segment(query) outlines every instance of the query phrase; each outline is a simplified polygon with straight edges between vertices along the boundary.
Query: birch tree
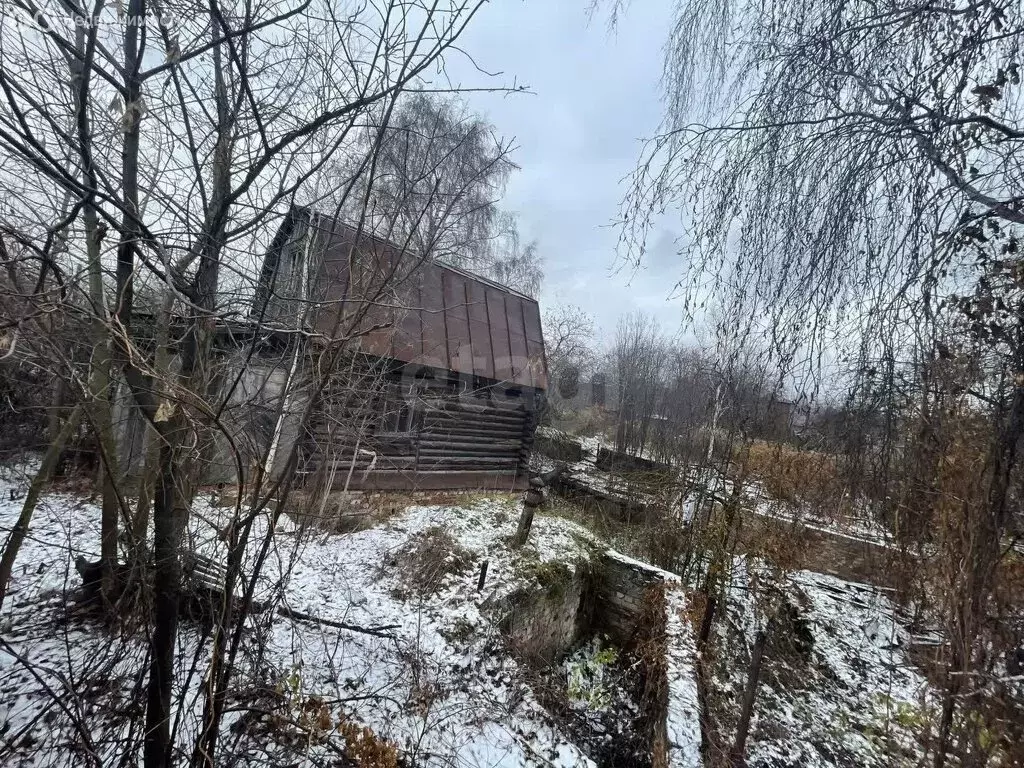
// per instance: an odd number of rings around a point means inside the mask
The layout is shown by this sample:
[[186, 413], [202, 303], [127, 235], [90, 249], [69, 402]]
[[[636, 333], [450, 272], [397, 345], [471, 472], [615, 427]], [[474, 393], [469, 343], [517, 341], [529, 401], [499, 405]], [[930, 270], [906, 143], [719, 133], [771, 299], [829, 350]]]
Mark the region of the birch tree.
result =
[[[765, 340], [787, 374], [817, 384], [830, 369], [846, 369], [851, 389], [887, 393], [887, 455], [916, 478], [899, 495], [942, 530], [974, 530], [968, 538], [948, 534], [961, 575], [935, 589], [935, 604], [952, 644], [945, 660], [946, 694], [932, 749], [935, 768], [943, 766], [954, 745], [961, 760], [978, 760], [987, 750], [979, 743], [978, 710], [965, 714], [957, 727], [957, 707], [978, 705], [977, 676], [993, 650], [983, 636], [1013, 524], [1008, 490], [1020, 475], [1019, 447], [1024, 427], [1024, 379], [1016, 333], [1020, 313], [1013, 290], [994, 275], [1019, 267], [1018, 240], [1023, 222], [1020, 54], [1024, 24], [1018, 4], [996, 0], [934, 3], [787, 0], [772, 4], [680, 0], [667, 43], [663, 85], [666, 102], [664, 123], [645, 148], [624, 203], [623, 246], [629, 258], [642, 259], [647, 232], [660, 214], [677, 210], [689, 235], [682, 250], [680, 286], [690, 318], [697, 316], [710, 297], [736, 309], [729, 318], [739, 327]], [[973, 475], [982, 486], [953, 492], [966, 500], [950, 523], [949, 494], [937, 494], [952, 446], [977, 445], [977, 432], [963, 418], [962, 408], [984, 414], [987, 445]], [[959, 330], [950, 344], [951, 307], [970, 323], [990, 328], [985, 344], [1004, 350], [982, 383], [970, 375], [936, 376], [951, 365], [968, 369], [978, 332]], [[902, 517], [879, 496], [875, 513], [890, 520]], [[978, 304], [960, 301], [976, 287], [987, 297]]]

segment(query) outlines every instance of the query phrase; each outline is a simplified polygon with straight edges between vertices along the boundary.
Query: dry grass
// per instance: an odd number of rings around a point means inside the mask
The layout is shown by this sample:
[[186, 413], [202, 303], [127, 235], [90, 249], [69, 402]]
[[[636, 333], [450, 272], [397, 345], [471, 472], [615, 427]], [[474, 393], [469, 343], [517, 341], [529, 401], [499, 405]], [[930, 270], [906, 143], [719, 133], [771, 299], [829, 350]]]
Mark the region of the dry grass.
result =
[[378, 737], [371, 729], [344, 720], [338, 723], [337, 729], [345, 742], [344, 754], [355, 765], [361, 768], [395, 768], [399, 765], [398, 750], [396, 746]]
[[665, 722], [669, 698], [667, 668], [666, 601], [664, 584], [657, 584], [647, 590], [642, 600], [633, 636], [628, 645], [628, 653], [638, 666], [642, 683], [640, 702], [641, 711], [640, 721], [651, 745], [651, 768], [664, 768], [667, 764], [668, 743]]
[[400, 595], [403, 599], [411, 595], [423, 597], [435, 594], [441, 589], [445, 580], [449, 575], [464, 572], [471, 564], [473, 559], [471, 554], [459, 545], [455, 539], [445, 529], [435, 526], [414, 535], [410, 540], [396, 555], [396, 563], [399, 570], [401, 586]]
[[288, 513], [291, 518], [304, 529], [310, 527], [331, 534], [344, 534], [366, 529], [385, 519], [396, 510], [386, 510], [370, 504], [362, 493], [354, 493], [336, 492], [329, 494], [326, 498], [303, 494], [293, 494]]
[[321, 495], [302, 492], [293, 492], [290, 497], [288, 516], [303, 528], [310, 527], [326, 533], [335, 534], [350, 533], [368, 529], [384, 522], [411, 506], [443, 505], [460, 506], [470, 505], [482, 498], [501, 498], [510, 494], [499, 492], [486, 494], [474, 491], [354, 491], [346, 492], [336, 491], [329, 494], [325, 501]]
[[801, 450], [789, 445], [759, 440], [737, 450], [733, 458], [740, 471], [759, 481], [769, 495], [779, 500], [791, 503], [805, 502], [817, 506], [839, 506], [844, 496], [844, 484], [840, 476], [837, 456], [831, 454], [808, 450]]

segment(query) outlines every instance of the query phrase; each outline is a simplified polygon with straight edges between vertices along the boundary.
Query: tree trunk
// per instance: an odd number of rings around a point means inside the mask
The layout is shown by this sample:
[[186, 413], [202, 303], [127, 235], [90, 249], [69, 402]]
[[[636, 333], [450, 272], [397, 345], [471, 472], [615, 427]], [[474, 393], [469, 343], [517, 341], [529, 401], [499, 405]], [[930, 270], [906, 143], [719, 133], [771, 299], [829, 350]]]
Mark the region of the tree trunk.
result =
[[[120, 477], [118, 467], [117, 442], [114, 436], [109, 392], [111, 388], [110, 366], [111, 362], [109, 345], [105, 338], [97, 343], [90, 386], [90, 411], [99, 446], [100, 481], [101, 491], [101, 547], [100, 560], [102, 593], [107, 601], [113, 601], [118, 590], [117, 564], [118, 560], [118, 521], [120, 510], [117, 489]], [[104, 323], [99, 323], [96, 333], [106, 335], [106, 329]]]
[[765, 645], [771, 628], [771, 621], [767, 626], [757, 633], [752, 651], [751, 659], [734, 743], [730, 753], [730, 763], [733, 768], [741, 768], [746, 765], [745, 760], [745, 749], [753, 707], [755, 703]]
[[146, 730], [144, 749], [144, 768], [168, 768], [171, 764], [171, 706], [174, 670], [174, 651], [178, 618], [178, 600], [180, 585], [180, 568], [178, 558], [179, 524], [176, 501], [176, 452], [169, 444], [161, 446], [160, 467], [154, 502], [154, 539], [153, 628], [150, 652], [150, 668], [147, 695]]
[[[90, 70], [84, 63], [71, 58], [72, 94], [75, 104], [86, 197], [82, 210], [86, 244], [88, 291], [92, 314], [92, 340], [94, 349], [89, 378], [89, 415], [100, 446], [102, 507], [101, 514], [101, 555], [102, 593], [110, 600], [116, 589], [117, 537], [119, 506], [116, 489], [118, 475], [116, 445], [113, 435], [110, 398], [111, 377], [110, 339], [100, 257], [103, 234], [99, 226], [98, 214], [92, 198], [96, 185], [96, 175], [92, 163], [88, 107]], [[87, 43], [84, 28], [76, 31], [76, 48], [88, 61], [94, 53], [95, 31], [91, 31]]]
[[942, 706], [938, 737], [933, 764], [934, 768], [945, 768], [956, 704], [956, 686], [952, 684], [947, 674], [947, 683]]
[[[139, 481], [138, 502], [132, 526], [132, 543], [137, 553], [144, 552], [148, 530], [150, 513], [157, 476], [160, 469], [161, 437], [151, 425], [147, 424], [145, 428], [144, 447], [144, 467]], [[174, 302], [174, 294], [168, 290], [162, 303], [156, 334], [156, 347], [154, 355], [154, 367], [158, 376], [170, 376], [170, 331]]]
[[705, 590], [704, 594], [705, 602], [705, 609], [703, 613], [699, 630], [696, 646], [698, 653], [702, 652], [706, 646], [709, 639], [713, 623], [717, 602], [716, 597]]
[[[211, 377], [208, 368], [215, 321], [213, 316], [219, 279], [220, 258], [231, 188], [231, 164], [233, 143], [229, 93], [222, 60], [222, 46], [218, 44], [212, 48], [217, 118], [217, 141], [213, 151], [211, 196], [203, 236], [198, 243], [199, 262], [194, 279], [196, 305], [209, 315], [199, 317], [186, 341], [182, 362], [182, 372], [192, 392], [204, 395], [209, 391]], [[220, 725], [226, 701], [226, 690], [221, 676], [230, 617], [230, 601], [226, 601], [219, 617], [215, 631], [201, 724], [192, 758], [194, 763], [213, 768]], [[233, 575], [240, 570], [241, 553], [231, 546], [225, 590], [229, 595], [233, 587]], [[211, 13], [211, 35], [215, 39], [228, 33], [218, 17]], [[238, 533], [232, 533], [231, 542], [235, 541]]]
[[43, 457], [40, 467], [30, 485], [20, 514], [6, 542], [0, 562], [0, 607], [2, 607], [15, 560], [26, 535], [36, 505], [43, 488], [50, 479], [66, 443], [77, 427], [81, 419], [82, 407], [77, 405], [65, 421], [57, 435], [53, 439]]

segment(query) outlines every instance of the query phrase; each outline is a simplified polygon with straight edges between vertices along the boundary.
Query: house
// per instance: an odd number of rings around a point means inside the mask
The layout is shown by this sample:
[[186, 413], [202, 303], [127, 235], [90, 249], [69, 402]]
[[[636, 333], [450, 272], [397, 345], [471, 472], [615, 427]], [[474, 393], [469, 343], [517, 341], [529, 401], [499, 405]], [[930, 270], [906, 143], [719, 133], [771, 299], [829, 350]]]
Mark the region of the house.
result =
[[[289, 424], [268, 430], [271, 465], [280, 444], [299, 441], [299, 469], [307, 486], [340, 489], [518, 489], [526, 487], [526, 465], [548, 382], [538, 303], [534, 299], [479, 276], [414, 254], [397, 244], [306, 208], [292, 207], [266, 254], [250, 316], [261, 327], [302, 330], [303, 348], [293, 344], [295, 357], [280, 356], [273, 364], [279, 397], [291, 396], [313, 404], [313, 416], [301, 429]], [[330, 377], [322, 388], [308, 369], [316, 354], [332, 361]], [[286, 369], [306, 377], [308, 386], [284, 386]], [[281, 406], [281, 412], [295, 411], [294, 402]]]

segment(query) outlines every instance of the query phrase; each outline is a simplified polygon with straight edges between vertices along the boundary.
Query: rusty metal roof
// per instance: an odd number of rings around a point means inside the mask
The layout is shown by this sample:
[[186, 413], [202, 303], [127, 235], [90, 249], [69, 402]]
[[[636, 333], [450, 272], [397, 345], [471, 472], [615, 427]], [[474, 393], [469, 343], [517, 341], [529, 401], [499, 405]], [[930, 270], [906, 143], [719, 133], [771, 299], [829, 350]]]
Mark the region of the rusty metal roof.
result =
[[535, 299], [483, 277], [418, 256], [388, 240], [369, 234], [360, 234], [350, 225], [301, 209], [314, 221], [313, 231], [323, 238], [322, 257], [316, 277], [316, 297], [325, 308], [314, 323], [319, 330], [336, 335], [332, 330], [343, 326], [338, 313], [359, 317], [354, 328], [346, 332], [359, 336], [361, 350], [374, 355], [538, 389], [547, 388], [547, 373], [539, 307]]

